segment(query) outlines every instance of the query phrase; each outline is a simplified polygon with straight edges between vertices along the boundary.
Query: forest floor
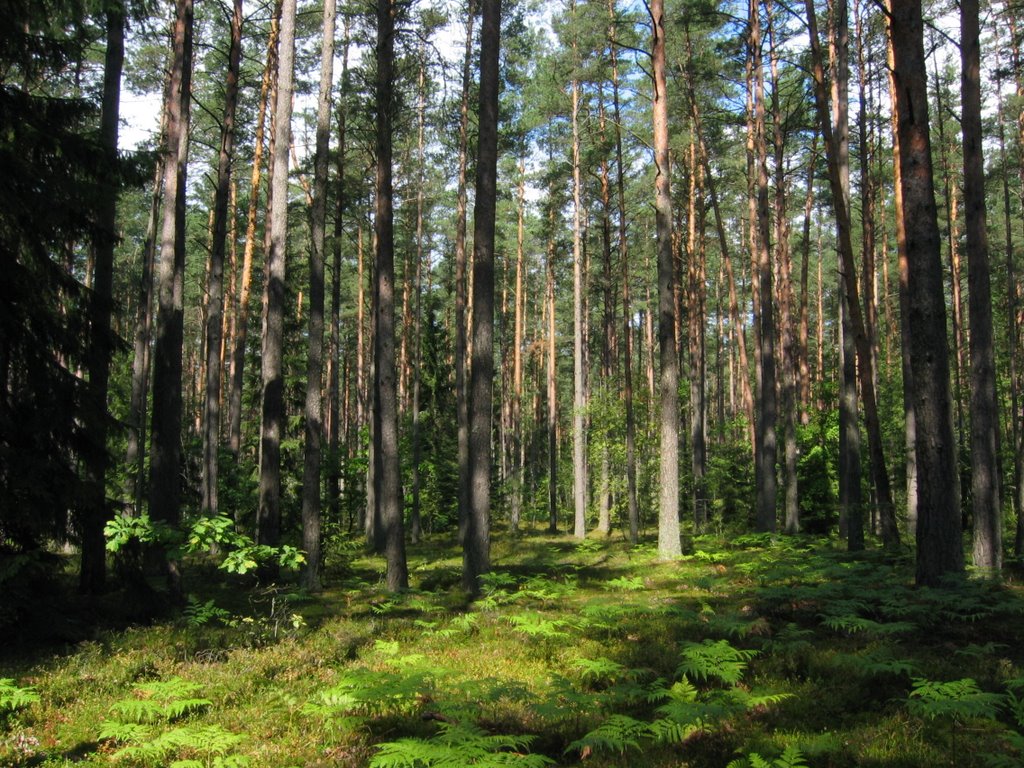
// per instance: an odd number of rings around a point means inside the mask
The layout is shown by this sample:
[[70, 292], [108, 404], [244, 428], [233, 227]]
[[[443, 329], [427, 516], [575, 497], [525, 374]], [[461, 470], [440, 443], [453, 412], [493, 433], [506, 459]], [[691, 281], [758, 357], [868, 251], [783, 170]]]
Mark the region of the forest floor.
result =
[[618, 537], [583, 540], [528, 532], [496, 538], [484, 596], [470, 605], [460, 587], [461, 553], [449, 540], [433, 539], [409, 549], [412, 591], [394, 597], [382, 590], [383, 560], [366, 555], [357, 541], [334, 549], [328, 559], [326, 591], [312, 596], [286, 586], [263, 591], [198, 561], [187, 568], [190, 608], [173, 621], [119, 630], [96, 630], [92, 639], [59, 648], [0, 658], [0, 766], [92, 765], [284, 768], [291, 766], [710, 766], [1024, 766], [1024, 591], [974, 580], [942, 590], [912, 588], [912, 559], [870, 552], [854, 558], [824, 539], [761, 536], [697, 537], [683, 559], [660, 563], [650, 542], [632, 549]]

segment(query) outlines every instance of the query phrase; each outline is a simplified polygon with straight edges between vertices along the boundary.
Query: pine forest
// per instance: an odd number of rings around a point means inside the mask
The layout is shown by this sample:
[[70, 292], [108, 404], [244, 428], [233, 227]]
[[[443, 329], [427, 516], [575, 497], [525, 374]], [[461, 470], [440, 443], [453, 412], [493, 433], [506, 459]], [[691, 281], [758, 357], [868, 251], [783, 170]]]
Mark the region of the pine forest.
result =
[[533, 766], [1024, 766], [1024, 7], [1015, 0], [722, 0], [0, 0], [6, 21], [0, 40], [0, 765], [242, 768]]

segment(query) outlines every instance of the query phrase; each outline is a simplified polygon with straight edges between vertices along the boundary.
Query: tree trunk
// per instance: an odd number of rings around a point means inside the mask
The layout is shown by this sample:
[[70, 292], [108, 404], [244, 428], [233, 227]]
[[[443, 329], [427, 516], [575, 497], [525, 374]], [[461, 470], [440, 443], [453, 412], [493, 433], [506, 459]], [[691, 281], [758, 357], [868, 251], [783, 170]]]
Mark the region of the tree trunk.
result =
[[555, 267], [554, 263], [556, 250], [555, 235], [555, 223], [556, 205], [554, 201], [554, 190], [551, 191], [552, 198], [549, 202], [549, 230], [547, 248], [547, 280], [546, 291], [548, 324], [547, 332], [547, 407], [548, 477], [548, 501], [549, 533], [556, 533], [558, 520], [557, 495], [558, 448], [557, 441], [557, 373], [555, 303]]
[[315, 592], [321, 590], [321, 551], [320, 547], [321, 513], [320, 471], [321, 467], [321, 445], [323, 430], [323, 353], [325, 292], [324, 269], [326, 238], [326, 215], [333, 76], [334, 43], [336, 0], [325, 0], [323, 10], [323, 32], [314, 164], [313, 203], [311, 212], [309, 343], [308, 352], [305, 409], [305, 436], [302, 497], [302, 543], [307, 556], [302, 583], [308, 591]]
[[[257, 522], [257, 540], [259, 544], [276, 547], [280, 538], [281, 512], [281, 446], [285, 425], [284, 401], [283, 344], [288, 223], [288, 167], [291, 138], [291, 114], [294, 78], [296, 0], [284, 0], [282, 6], [273, 140], [270, 214], [268, 223], [270, 244], [266, 266], [267, 284], [265, 289], [266, 303], [262, 345], [262, 411], [259, 465], [259, 502]], [[262, 579], [275, 580], [279, 571], [275, 563], [269, 562], [261, 568]]]
[[982, 141], [979, 0], [961, 0], [962, 121], [964, 176], [964, 194], [969, 303], [971, 383], [970, 413], [971, 429], [971, 473], [973, 528], [973, 565], [985, 573], [998, 576], [1002, 566], [1002, 527], [998, 465], [998, 419], [988, 239], [986, 227], [985, 175]]
[[[348, 59], [350, 40], [350, 20], [346, 14], [343, 23], [343, 32], [341, 78], [341, 96], [338, 103], [337, 192], [336, 211], [333, 230], [330, 332], [330, 371], [328, 387], [328, 451], [329, 455], [328, 492], [331, 518], [338, 524], [341, 520], [341, 452], [339, 422], [342, 401], [346, 404], [346, 413], [350, 413], [347, 399], [340, 399], [339, 369], [341, 365], [341, 247], [344, 230], [343, 226], [346, 203], [345, 169], [347, 164], [346, 139], [347, 106], [344, 97], [349, 86], [348, 71]], [[362, 425], [362, 404], [363, 392], [361, 386], [356, 386], [356, 405], [355, 434], [359, 436]], [[359, 380], [361, 371], [361, 349], [357, 349], [356, 379]], [[362, 274], [360, 262], [358, 296], [362, 300]], [[361, 304], [357, 311], [359, 324], [362, 322]], [[361, 339], [361, 324], [357, 331]]]
[[630, 544], [637, 544], [639, 535], [639, 511], [637, 495], [637, 483], [635, 421], [633, 402], [632, 345], [632, 326], [630, 300], [629, 256], [625, 196], [625, 172], [623, 158], [618, 66], [615, 14], [615, 0], [608, 0], [610, 53], [612, 66], [612, 74], [618, 207], [618, 242], [622, 276], [623, 342], [623, 392], [625, 415], [626, 443], [627, 509]]
[[815, 101], [824, 140], [834, 212], [836, 217], [840, 264], [843, 275], [851, 277], [846, 283], [848, 295], [848, 307], [856, 344], [857, 370], [859, 375], [869, 442], [872, 478], [876, 493], [882, 527], [882, 540], [888, 549], [899, 545], [899, 537], [886, 466], [871, 363], [872, 357], [861, 308], [854, 264], [849, 211], [849, 194], [843, 183], [839, 146], [829, 119], [821, 52], [813, 3], [807, 2]]
[[798, 495], [797, 452], [796, 360], [792, 318], [793, 301], [789, 219], [787, 209], [787, 166], [785, 160], [786, 127], [781, 109], [781, 98], [773, 3], [769, 0], [766, 4], [769, 41], [770, 67], [772, 91], [773, 156], [775, 173], [774, 206], [775, 238], [775, 260], [778, 270], [776, 299], [779, 310], [779, 328], [782, 369], [782, 380], [779, 388], [783, 423], [783, 437], [784, 525], [787, 533], [797, 533], [800, 529], [800, 511]]
[[[905, 418], [904, 436], [906, 484], [906, 517], [908, 534], [916, 538], [918, 511], [916, 425], [914, 411], [914, 391], [910, 352], [911, 343], [909, 293], [909, 265], [907, 261], [905, 223], [899, 153], [898, 117], [894, 109], [891, 118], [891, 129], [893, 148], [894, 197], [895, 226], [897, 241], [899, 287], [898, 296], [900, 315], [899, 327], [901, 347], [902, 392]], [[889, 73], [889, 93], [891, 104], [896, 102], [896, 84], [893, 75], [893, 56], [891, 35], [887, 35], [887, 69]]]
[[[582, 231], [583, 227], [581, 161], [580, 154], [581, 150], [578, 123], [580, 85], [574, 74], [571, 86], [571, 100], [573, 195], [573, 373], [573, 488], [574, 510], [574, 536], [579, 539], [585, 538], [587, 502], [588, 473], [586, 452], [585, 411], [587, 404], [584, 364], [584, 289]], [[575, 19], [575, 2], [570, 0], [570, 14]], [[576, 55], [576, 43], [574, 38], [573, 49], [574, 60]]]
[[[154, 344], [153, 414], [151, 432], [150, 490], [149, 509], [152, 520], [176, 526], [180, 518], [181, 485], [180, 481], [182, 406], [183, 301], [185, 259], [185, 231], [186, 181], [189, 135], [190, 91], [192, 60], [193, 11], [192, 0], [177, 0], [174, 28], [173, 57], [167, 103], [168, 121], [164, 187], [164, 213], [156, 281], [157, 307]], [[158, 555], [165, 573], [172, 602], [181, 602], [183, 598], [179, 565], [166, 551], [158, 548]]]
[[665, 44], [664, 0], [653, 0], [650, 5], [652, 24], [653, 114], [654, 158], [656, 168], [655, 185], [656, 244], [659, 299], [659, 319], [658, 330], [661, 365], [660, 390], [660, 490], [658, 552], [661, 557], [668, 558], [681, 554], [678, 499], [678, 363], [675, 336], [674, 268], [672, 248], [672, 231], [673, 223], [670, 178], [669, 138]]
[[231, 379], [229, 391], [229, 449], [237, 463], [241, 447], [242, 400], [251, 290], [252, 263], [256, 245], [256, 231], [260, 197], [259, 193], [266, 118], [272, 85], [276, 78], [277, 47], [280, 30], [281, 0], [277, 0], [272, 21], [260, 91], [252, 168], [250, 178], [250, 192], [239, 294], [235, 310], [237, 318], [231, 361]]
[[79, 588], [83, 593], [96, 594], [103, 590], [106, 580], [106, 542], [102, 530], [111, 516], [106, 494], [106, 483], [109, 460], [107, 441], [109, 419], [107, 401], [110, 367], [114, 339], [112, 327], [114, 251], [117, 240], [117, 208], [118, 186], [116, 172], [121, 79], [124, 59], [125, 8], [119, 3], [109, 3], [106, 10], [106, 44], [101, 112], [100, 140], [109, 176], [103, 182], [97, 207], [97, 229], [92, 248], [94, 272], [89, 308], [90, 343], [86, 359], [88, 386], [87, 432], [91, 442], [83, 456], [86, 478], [83, 503], [79, 516], [81, 547]]
[[956, 466], [949, 385], [949, 357], [939, 235], [932, 173], [928, 118], [927, 89], [920, 0], [890, 0], [890, 15], [901, 183], [908, 268], [908, 300], [918, 468], [917, 584], [925, 586], [940, 586], [946, 576], [958, 576], [964, 571], [959, 500], [956, 484]]
[[[706, 380], [705, 339], [706, 299], [705, 283], [706, 271], [703, 226], [703, 175], [695, 138], [691, 138], [689, 150], [690, 177], [687, 246], [688, 253], [686, 302], [688, 326], [688, 351], [690, 362], [690, 427], [691, 469], [693, 481], [692, 508], [695, 531], [701, 533], [707, 520], [705, 477], [707, 460], [706, 437]], [[691, 111], [697, 108], [691, 105]]]
[[803, 225], [803, 240], [801, 254], [800, 287], [797, 352], [798, 358], [798, 400], [800, 405], [801, 423], [806, 425], [809, 421], [811, 405], [811, 380], [809, 358], [809, 273], [811, 242], [811, 223], [814, 204], [814, 178], [817, 159], [818, 133], [814, 132], [812, 140], [811, 149], [808, 158], [806, 192]]
[[394, 240], [392, 166], [392, 142], [393, 138], [395, 18], [397, 11], [394, 0], [379, 0], [377, 5], [376, 154], [377, 163], [375, 232], [376, 236], [376, 322], [374, 346], [376, 373], [375, 381], [376, 399], [374, 407], [375, 473], [374, 486], [387, 563], [386, 587], [392, 592], [406, 589], [409, 585], [405, 551], [400, 470], [394, 315]]
[[212, 241], [206, 297], [208, 304], [206, 323], [206, 370], [203, 421], [203, 459], [201, 493], [201, 505], [203, 513], [215, 516], [219, 514], [218, 481], [221, 409], [221, 350], [223, 319], [223, 277], [228, 225], [228, 210], [234, 154], [235, 120], [239, 86], [238, 82], [241, 58], [243, 5], [241, 0], [234, 0], [231, 23], [224, 109], [219, 148], [213, 212]]
[[411, 436], [412, 450], [412, 507], [410, 513], [410, 539], [413, 544], [419, 543], [422, 532], [420, 493], [420, 463], [421, 459], [420, 438], [420, 373], [422, 341], [421, 336], [421, 310], [422, 278], [424, 255], [424, 196], [426, 155], [424, 138], [426, 105], [425, 74], [427, 41], [425, 36], [421, 41], [418, 83], [417, 127], [417, 145], [418, 157], [415, 226], [415, 275], [413, 285], [412, 349], [411, 392], [412, 422]]
[[[153, 318], [153, 275], [157, 248], [156, 241], [161, 205], [162, 182], [166, 160], [162, 158], [157, 160], [144, 250], [134, 336], [131, 387], [127, 436], [126, 462], [127, 474], [125, 491], [130, 500], [135, 517], [142, 514], [145, 494], [145, 457], [147, 396], [149, 384], [150, 359]], [[162, 135], [166, 130], [166, 109], [162, 118]]]
[[476, 11], [476, 0], [467, 0], [466, 34], [462, 76], [462, 97], [460, 113], [455, 252], [455, 381], [457, 410], [459, 543], [464, 545], [470, 511], [469, 438], [468, 381], [468, 361], [466, 313], [467, 295], [467, 258], [466, 254], [468, 133], [473, 43], [473, 28]]
[[515, 311], [514, 322], [512, 420], [513, 433], [512, 446], [516, 457], [511, 495], [510, 528], [514, 535], [518, 530], [523, 506], [525, 482], [525, 439], [522, 414], [524, 393], [523, 382], [523, 354], [526, 301], [525, 247], [526, 189], [526, 179], [525, 158], [521, 158], [519, 165], [519, 180], [517, 194], [517, 223], [515, 285]]
[[775, 344], [776, 331], [774, 313], [773, 271], [769, 247], [770, 241], [768, 193], [767, 149], [765, 135], [765, 99], [761, 53], [760, 8], [757, 0], [750, 0], [750, 48], [753, 79], [753, 132], [755, 155], [756, 197], [756, 280], [760, 302], [758, 318], [758, 356], [760, 361], [757, 400], [757, 449], [755, 459], [756, 487], [756, 524], [759, 531], [774, 531], [776, 527], [777, 478], [776, 473], [777, 440], [776, 435], [777, 413]]
[[501, 0], [482, 0], [478, 126], [478, 153], [474, 215], [473, 299], [472, 320], [473, 336], [469, 407], [470, 425], [470, 506], [464, 550], [463, 586], [470, 595], [477, 595], [481, 587], [480, 577], [490, 571], [490, 514], [491, 428], [494, 316], [494, 269], [497, 174], [497, 143], [499, 88], [499, 57]]

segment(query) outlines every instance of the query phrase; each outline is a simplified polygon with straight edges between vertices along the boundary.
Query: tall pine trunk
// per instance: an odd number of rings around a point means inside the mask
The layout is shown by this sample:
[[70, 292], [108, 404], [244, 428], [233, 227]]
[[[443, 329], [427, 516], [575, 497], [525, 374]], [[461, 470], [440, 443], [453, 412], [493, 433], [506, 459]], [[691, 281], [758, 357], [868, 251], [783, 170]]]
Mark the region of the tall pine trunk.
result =
[[622, 277], [623, 343], [623, 392], [625, 415], [626, 443], [627, 511], [630, 543], [637, 544], [639, 536], [639, 511], [637, 493], [636, 430], [633, 400], [632, 346], [633, 339], [630, 300], [629, 256], [625, 196], [625, 173], [623, 157], [617, 45], [616, 41], [615, 0], [608, 0], [609, 35], [612, 69], [613, 101], [613, 112], [615, 131], [616, 178], [618, 210], [618, 243]]
[[[572, 163], [573, 177], [573, 310], [573, 470], [574, 536], [581, 539], [585, 537], [587, 502], [588, 474], [586, 451], [585, 412], [587, 404], [584, 363], [584, 327], [583, 226], [581, 160], [581, 148], [578, 121], [579, 110], [580, 84], [574, 73], [571, 88]], [[570, 0], [570, 14], [575, 18], [575, 2]], [[576, 42], [574, 37], [573, 46], [574, 66], [576, 66]]]
[[309, 293], [310, 308], [305, 411], [305, 436], [302, 497], [302, 543], [307, 556], [302, 582], [307, 590], [315, 592], [321, 589], [321, 553], [320, 549], [321, 511], [320, 473], [321, 465], [321, 444], [323, 432], [323, 351], [325, 296], [324, 268], [326, 240], [326, 213], [329, 164], [329, 136], [331, 124], [331, 96], [333, 80], [334, 39], [336, 8], [335, 0], [325, 0], [323, 10], [321, 64], [314, 163], [313, 200], [311, 215], [311, 233]]
[[473, 596], [481, 589], [480, 577], [490, 571], [490, 516], [492, 389], [493, 367], [495, 227], [497, 184], [497, 143], [499, 88], [499, 57], [501, 0], [482, 0], [478, 126], [478, 153], [474, 215], [474, 235], [472, 328], [473, 336], [469, 407], [470, 426], [469, 447], [470, 506], [464, 548], [463, 587]]
[[[153, 520], [175, 526], [180, 518], [181, 489], [180, 476], [182, 415], [183, 302], [185, 251], [186, 180], [188, 153], [193, 24], [192, 0], [177, 0], [173, 36], [173, 57], [167, 103], [168, 120], [164, 188], [164, 206], [160, 253], [156, 273], [157, 308], [154, 335], [153, 415], [151, 430], [151, 449], [149, 511]], [[183, 599], [179, 564], [164, 550], [158, 550], [172, 601], [179, 602]]]
[[254, 146], [253, 162], [250, 177], [250, 196], [247, 210], [245, 239], [239, 292], [235, 308], [236, 318], [236, 328], [231, 356], [231, 375], [228, 398], [229, 416], [228, 444], [231, 454], [238, 460], [241, 448], [242, 402], [246, 350], [248, 334], [252, 271], [256, 244], [257, 218], [259, 210], [261, 173], [265, 130], [268, 105], [272, 100], [272, 88], [276, 78], [277, 47], [280, 30], [281, 0], [276, 0], [267, 47], [266, 60], [261, 83]]
[[457, 421], [459, 541], [464, 545], [470, 510], [469, 440], [468, 375], [469, 370], [466, 314], [468, 285], [467, 280], [466, 232], [467, 228], [467, 172], [469, 144], [468, 135], [473, 33], [476, 5], [475, 0], [468, 0], [467, 7], [465, 50], [463, 63], [460, 117], [455, 250], [455, 378]]
[[398, 429], [398, 402], [396, 373], [394, 275], [394, 242], [392, 156], [394, 94], [395, 0], [379, 0], [377, 8], [376, 153], [376, 267], [375, 271], [376, 321], [374, 345], [376, 374], [375, 379], [374, 427], [375, 455], [374, 492], [387, 564], [386, 585], [390, 592], [408, 588], [408, 574], [405, 553]]
[[234, 0], [230, 34], [224, 110], [221, 129], [213, 210], [212, 242], [206, 295], [208, 304], [205, 335], [206, 369], [202, 433], [203, 453], [201, 492], [201, 505], [203, 512], [214, 516], [219, 515], [218, 482], [221, 410], [223, 303], [223, 278], [228, 226], [229, 202], [234, 155], [235, 119], [239, 87], [238, 83], [241, 57], [243, 6], [242, 0]]
[[946, 576], [959, 576], [963, 570], [960, 510], [956, 479], [956, 460], [949, 381], [949, 355], [940, 244], [933, 181], [928, 116], [927, 85], [923, 43], [923, 26], [920, 0], [890, 0], [890, 34], [892, 39], [894, 91], [897, 117], [900, 175], [908, 268], [908, 299], [911, 358], [918, 466], [917, 584], [927, 586], [940, 586]]
[[961, 0], [962, 119], [966, 240], [968, 266], [970, 379], [971, 473], [973, 528], [973, 565], [987, 574], [998, 575], [1002, 566], [1002, 524], [998, 451], [998, 419], [989, 252], [986, 224], [985, 175], [982, 141], [979, 0]]
[[[278, 58], [277, 93], [275, 104], [269, 223], [269, 246], [266, 265], [267, 284], [265, 288], [266, 302], [262, 344], [262, 401], [257, 524], [258, 544], [277, 547], [280, 537], [281, 515], [281, 444], [285, 427], [283, 354], [288, 222], [288, 167], [291, 138], [291, 116], [294, 79], [296, 0], [284, 0], [282, 7]], [[263, 579], [274, 580], [278, 572], [277, 566], [271, 562], [262, 567]]]
[[109, 457], [107, 446], [108, 418], [107, 398], [113, 343], [111, 323], [113, 300], [114, 249], [117, 241], [116, 226], [118, 188], [116, 171], [121, 77], [123, 68], [125, 19], [122, 3], [112, 2], [106, 8], [106, 45], [101, 113], [100, 139], [108, 176], [103, 181], [97, 213], [97, 231], [93, 246], [94, 271], [89, 310], [90, 342], [86, 363], [89, 380], [88, 389], [87, 431], [92, 442], [83, 456], [86, 471], [85, 498], [80, 515], [81, 553], [79, 588], [83, 593], [96, 594], [102, 590], [106, 580], [104, 527], [110, 516], [106, 493], [106, 485]]
[[759, 531], [775, 531], [776, 525], [777, 476], [776, 471], [777, 443], [776, 433], [777, 409], [775, 346], [776, 331], [774, 313], [773, 269], [770, 252], [770, 229], [768, 187], [767, 152], [765, 133], [765, 101], [759, 0], [750, 0], [750, 46], [753, 92], [753, 113], [752, 117], [756, 196], [755, 259], [757, 292], [760, 298], [758, 317], [758, 372], [755, 467], [756, 483], [756, 526]]
[[653, 0], [650, 5], [652, 25], [653, 113], [654, 161], [656, 166], [655, 196], [656, 241], [659, 306], [658, 336], [661, 366], [660, 387], [660, 487], [658, 552], [663, 559], [681, 554], [678, 489], [678, 411], [678, 360], [675, 333], [676, 320], [674, 294], [675, 279], [672, 246], [673, 223], [670, 174], [669, 139], [665, 42], [666, 27], [663, 0]]

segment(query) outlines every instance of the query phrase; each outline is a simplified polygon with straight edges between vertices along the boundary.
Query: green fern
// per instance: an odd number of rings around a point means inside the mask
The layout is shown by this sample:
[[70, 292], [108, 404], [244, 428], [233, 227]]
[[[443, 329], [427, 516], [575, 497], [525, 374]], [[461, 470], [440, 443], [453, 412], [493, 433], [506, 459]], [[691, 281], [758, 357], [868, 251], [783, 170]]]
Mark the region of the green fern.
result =
[[491, 735], [472, 724], [440, 723], [440, 733], [429, 739], [406, 738], [379, 744], [377, 753], [370, 762], [370, 768], [500, 768], [513, 765], [522, 768], [541, 768], [555, 763], [549, 758], [540, 754], [530, 754], [525, 751], [533, 740], [533, 736], [509, 735]]
[[641, 739], [650, 734], [650, 728], [647, 723], [622, 714], [613, 714], [596, 728], [590, 731], [582, 737], [570, 743], [565, 749], [565, 753], [578, 751], [582, 759], [593, 753], [614, 753], [623, 754], [628, 750], [641, 750]]
[[514, 614], [507, 617], [507, 621], [513, 626], [514, 630], [531, 637], [550, 638], [565, 638], [570, 635], [561, 628], [569, 625], [566, 620], [546, 618], [538, 613], [532, 612], [521, 614]]
[[682, 654], [684, 659], [677, 671], [679, 676], [685, 675], [695, 682], [715, 679], [729, 685], [738, 683], [746, 670], [748, 661], [755, 657], [758, 652], [754, 650], [738, 649], [725, 640], [706, 640], [701, 643], [686, 642]]
[[744, 758], [739, 758], [730, 762], [726, 768], [808, 768], [808, 763], [806, 763], [800, 750], [793, 744], [787, 746], [780, 756], [774, 759], [765, 758], [755, 752], [751, 752]]
[[9, 715], [34, 703], [39, 702], [40, 698], [33, 687], [21, 687], [15, 684], [13, 679], [3, 677], [0, 681], [0, 724], [4, 721]]
[[982, 692], [976, 682], [969, 678], [945, 682], [916, 678], [912, 682], [913, 688], [908, 699], [908, 709], [912, 715], [931, 720], [948, 719], [958, 723], [968, 719], [996, 719], [1003, 698], [1000, 694]]
[[594, 659], [578, 658], [571, 662], [573, 666], [580, 670], [581, 677], [584, 681], [593, 682], [610, 682], [623, 677], [629, 672], [628, 668], [621, 664], [605, 657]]
[[602, 584], [603, 588], [608, 590], [625, 591], [641, 591], [645, 589], [644, 577], [639, 576], [622, 576], [607, 581]]
[[201, 603], [190, 595], [188, 604], [183, 611], [183, 618], [186, 625], [194, 628], [204, 626], [213, 622], [219, 622], [226, 625], [232, 616], [229, 612], [216, 606], [213, 599]]

